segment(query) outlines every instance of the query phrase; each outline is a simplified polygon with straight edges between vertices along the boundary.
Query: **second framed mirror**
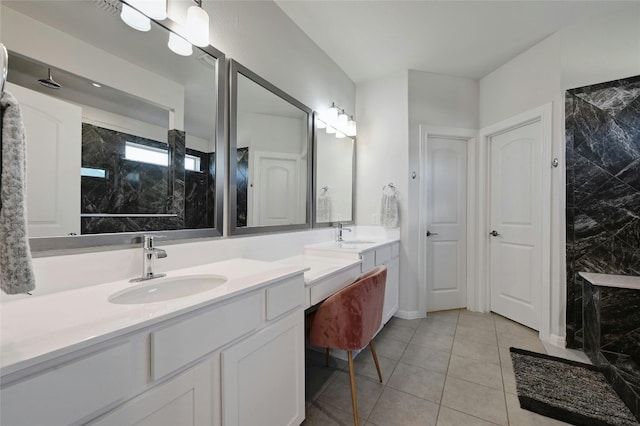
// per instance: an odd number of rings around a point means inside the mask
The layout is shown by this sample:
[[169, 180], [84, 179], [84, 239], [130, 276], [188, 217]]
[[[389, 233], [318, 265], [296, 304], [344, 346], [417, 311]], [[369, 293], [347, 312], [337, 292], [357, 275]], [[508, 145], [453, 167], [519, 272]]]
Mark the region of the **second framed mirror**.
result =
[[237, 62], [232, 60], [230, 64], [230, 79], [229, 174], [229, 234], [233, 235], [308, 229], [311, 222], [311, 214], [312, 126], [312, 110]]

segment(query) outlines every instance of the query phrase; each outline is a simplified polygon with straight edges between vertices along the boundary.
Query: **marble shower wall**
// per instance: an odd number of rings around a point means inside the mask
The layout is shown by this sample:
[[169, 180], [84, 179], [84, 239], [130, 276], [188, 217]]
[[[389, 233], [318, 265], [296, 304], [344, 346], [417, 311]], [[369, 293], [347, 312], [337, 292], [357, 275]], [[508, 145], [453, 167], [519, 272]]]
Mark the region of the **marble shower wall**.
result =
[[[628, 78], [570, 90], [566, 92], [567, 222], [567, 342], [569, 347], [582, 347], [582, 288], [576, 274], [580, 271], [640, 276], [640, 76]], [[624, 321], [622, 313], [624, 308], [620, 306], [620, 319]]]
[[[211, 227], [213, 207], [208, 211], [209, 199], [213, 195], [208, 189], [215, 175], [210, 171], [210, 154], [189, 150], [191, 155], [201, 156], [202, 172], [186, 173], [184, 165], [185, 151], [185, 135], [183, 131], [171, 130], [168, 135], [168, 144], [83, 123], [82, 128], [82, 167], [96, 169], [104, 171], [104, 177], [81, 176], [81, 207], [83, 216], [81, 220], [81, 233], [86, 234], [141, 231], [150, 230], [168, 230]], [[125, 158], [126, 141], [167, 151], [169, 155], [169, 167], [129, 160]]]

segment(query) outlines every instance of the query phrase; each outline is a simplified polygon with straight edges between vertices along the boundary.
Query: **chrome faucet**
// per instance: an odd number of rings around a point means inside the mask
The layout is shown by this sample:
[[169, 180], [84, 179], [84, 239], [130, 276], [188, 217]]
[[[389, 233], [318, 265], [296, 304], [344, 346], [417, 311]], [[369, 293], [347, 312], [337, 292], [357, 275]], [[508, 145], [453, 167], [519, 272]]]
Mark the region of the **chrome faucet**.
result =
[[162, 277], [167, 275], [165, 274], [156, 274], [154, 271], [155, 258], [166, 258], [167, 254], [165, 250], [154, 247], [154, 235], [143, 235], [143, 248], [142, 271], [142, 277], [130, 280], [130, 282], [139, 282]]
[[343, 240], [342, 232], [345, 231], [351, 232], [353, 231], [349, 228], [346, 228], [344, 227], [342, 222], [338, 222], [337, 225], [337, 236], [336, 241], [338, 242], [342, 242]]

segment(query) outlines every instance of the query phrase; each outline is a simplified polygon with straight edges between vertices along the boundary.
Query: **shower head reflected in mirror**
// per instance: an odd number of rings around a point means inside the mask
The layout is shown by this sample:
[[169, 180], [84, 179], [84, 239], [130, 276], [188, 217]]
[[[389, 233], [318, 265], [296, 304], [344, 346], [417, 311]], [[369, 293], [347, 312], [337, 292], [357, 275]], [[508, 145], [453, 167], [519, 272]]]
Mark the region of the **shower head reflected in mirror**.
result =
[[51, 72], [51, 68], [48, 68], [48, 78], [44, 79], [39, 79], [38, 82], [43, 86], [52, 89], [60, 89], [62, 86], [54, 80], [53, 80]]

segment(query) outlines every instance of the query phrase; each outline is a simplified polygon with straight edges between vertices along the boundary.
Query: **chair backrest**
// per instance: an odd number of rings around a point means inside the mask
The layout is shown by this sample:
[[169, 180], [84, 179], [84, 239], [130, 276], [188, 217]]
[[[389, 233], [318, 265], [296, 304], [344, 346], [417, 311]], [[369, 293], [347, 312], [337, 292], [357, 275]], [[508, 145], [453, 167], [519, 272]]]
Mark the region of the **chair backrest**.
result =
[[385, 266], [380, 266], [370, 273], [366, 274], [355, 282], [325, 300], [315, 313], [308, 337], [309, 343], [319, 346], [347, 350], [357, 350], [367, 345], [380, 327], [382, 319], [387, 270]]

